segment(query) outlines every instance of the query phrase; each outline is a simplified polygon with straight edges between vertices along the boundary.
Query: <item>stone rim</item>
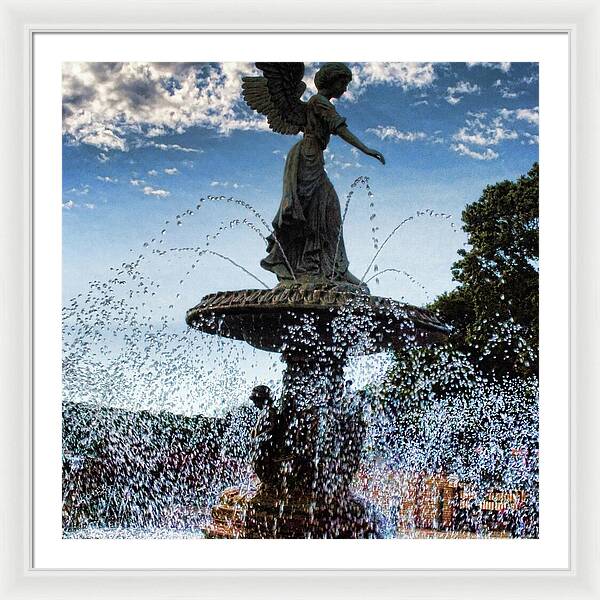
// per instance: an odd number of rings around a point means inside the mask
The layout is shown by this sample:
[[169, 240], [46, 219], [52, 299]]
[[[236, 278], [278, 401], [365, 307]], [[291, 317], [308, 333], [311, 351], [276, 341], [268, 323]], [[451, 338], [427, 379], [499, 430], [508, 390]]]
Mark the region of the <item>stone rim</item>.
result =
[[[328, 315], [354, 301], [366, 302], [363, 306], [379, 317], [391, 314], [395, 311], [401, 310], [406, 321], [411, 323], [421, 343], [438, 343], [444, 341], [450, 332], [449, 328], [434, 315], [427, 310], [387, 298], [369, 295], [364, 293], [317, 286], [299, 286], [295, 287], [283, 287], [266, 290], [254, 289], [219, 292], [207, 295], [194, 307], [186, 312], [186, 322], [189, 326], [204, 332], [244, 341], [258, 348], [270, 351], [278, 351], [278, 343], [267, 343], [268, 331], [274, 333], [278, 323], [295, 314], [313, 314], [324, 322], [331, 320]], [[253, 329], [260, 327], [260, 319], [266, 331], [252, 333]], [[221, 320], [225, 326], [216, 326], [213, 320]]]

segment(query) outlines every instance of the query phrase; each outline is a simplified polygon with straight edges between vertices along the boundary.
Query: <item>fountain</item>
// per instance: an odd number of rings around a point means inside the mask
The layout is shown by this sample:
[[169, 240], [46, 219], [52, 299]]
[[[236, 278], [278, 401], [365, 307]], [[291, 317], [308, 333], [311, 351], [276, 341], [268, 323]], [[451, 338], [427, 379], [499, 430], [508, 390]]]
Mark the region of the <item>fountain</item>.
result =
[[[427, 295], [425, 288], [398, 263], [377, 268], [378, 255], [398, 230], [418, 217], [440, 218], [456, 232], [449, 215], [425, 208], [403, 219], [379, 240], [368, 177], [359, 177], [350, 188], [343, 210], [322, 165], [324, 145], [333, 133], [384, 164], [382, 153], [367, 148], [350, 131], [327, 98], [342, 95], [348, 75], [343, 65], [328, 66], [319, 82], [321, 97], [299, 105], [301, 68], [296, 64], [258, 64], [267, 77], [244, 81], [246, 98], [264, 112], [275, 131], [304, 132], [304, 139], [288, 153], [281, 204], [271, 228], [254, 207], [240, 198], [207, 195], [194, 206], [169, 216], [123, 263], [112, 265], [107, 279], [95, 280], [63, 306], [63, 536], [89, 538], [359, 538], [537, 536], [537, 472], [538, 378], [491, 378], [479, 368], [479, 361], [505, 339], [522, 355], [531, 350], [515, 322], [498, 318], [486, 344], [462, 350], [444, 342], [449, 329], [429, 311], [370, 293], [367, 286], [386, 272], [401, 274]], [[372, 214], [369, 222], [375, 253], [360, 279], [349, 272], [342, 228], [356, 185], [365, 186]], [[210, 293], [186, 313], [187, 327], [180, 314], [197, 299], [184, 300], [204, 258], [217, 259], [265, 287]], [[208, 249], [217, 238], [240, 225], [267, 241], [267, 255], [260, 264], [278, 277], [273, 290], [221, 248]], [[234, 204], [252, 215], [245, 219], [237, 213], [208, 233], [203, 244], [170, 238], [214, 200]], [[293, 90], [282, 108], [272, 103], [270, 88], [281, 90], [281, 77]], [[280, 117], [292, 111], [293, 124]]]
[[229, 488], [213, 511], [213, 524], [205, 531], [209, 537], [279, 538], [359, 538], [383, 536], [382, 526], [374, 510], [349, 490], [359, 465], [365, 428], [360, 397], [350, 394], [343, 375], [348, 358], [416, 344], [428, 345], [444, 339], [449, 329], [430, 312], [383, 297], [372, 296], [364, 283], [349, 272], [343, 238], [340, 202], [323, 168], [323, 152], [332, 133], [384, 164], [383, 154], [368, 148], [348, 130], [345, 119], [336, 112], [329, 99], [343, 95], [352, 73], [341, 63], [327, 63], [314, 78], [319, 92], [305, 103], [299, 100], [306, 86], [302, 83], [303, 63], [257, 63], [265, 77], [244, 77], [244, 98], [251, 107], [266, 115], [272, 130], [283, 133], [304, 133], [304, 138], [291, 149], [286, 162], [282, 200], [268, 240], [268, 255], [260, 265], [276, 274], [280, 283], [272, 290], [253, 289], [221, 292], [208, 295], [186, 313], [186, 324], [199, 331], [246, 342], [257, 349], [280, 353], [285, 365], [281, 398], [274, 400], [267, 387], [253, 397], [262, 412], [255, 430], [254, 470], [261, 480], [257, 490], [251, 495]]
[[[364, 434], [360, 408], [347, 395], [343, 372], [348, 356], [373, 353], [407, 343], [428, 344], [445, 339], [448, 330], [436, 317], [424, 310], [360, 292], [341, 291], [331, 286], [303, 284], [266, 290], [243, 290], [209, 295], [187, 313], [186, 320], [190, 326], [204, 332], [241, 340], [257, 348], [281, 353], [286, 365], [283, 381], [283, 392], [272, 423], [268, 449], [260, 448], [254, 468], [263, 472], [260, 489], [247, 506], [245, 537], [360, 537], [377, 535], [376, 527], [365, 515], [366, 510], [350, 492], [350, 485], [358, 467], [361, 451], [360, 441]], [[223, 535], [223, 526], [208, 530], [209, 535]], [[236, 536], [242, 535], [238, 526], [232, 526]]]

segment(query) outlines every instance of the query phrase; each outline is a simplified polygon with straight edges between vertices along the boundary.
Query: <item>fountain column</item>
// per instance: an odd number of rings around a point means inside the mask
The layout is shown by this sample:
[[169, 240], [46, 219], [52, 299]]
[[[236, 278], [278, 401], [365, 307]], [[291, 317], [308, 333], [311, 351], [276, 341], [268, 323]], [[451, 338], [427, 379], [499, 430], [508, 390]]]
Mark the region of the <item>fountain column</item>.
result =
[[347, 393], [343, 375], [347, 353], [308, 345], [296, 346], [292, 349], [284, 351], [282, 359], [288, 364], [284, 376], [277, 440], [280, 451], [276, 477], [269, 477], [271, 484], [262, 486], [249, 504], [246, 516], [246, 537], [305, 538], [347, 538], [378, 537], [377, 527], [366, 504], [352, 494], [350, 487], [359, 465], [365, 426], [362, 416], [362, 407], [355, 405]]

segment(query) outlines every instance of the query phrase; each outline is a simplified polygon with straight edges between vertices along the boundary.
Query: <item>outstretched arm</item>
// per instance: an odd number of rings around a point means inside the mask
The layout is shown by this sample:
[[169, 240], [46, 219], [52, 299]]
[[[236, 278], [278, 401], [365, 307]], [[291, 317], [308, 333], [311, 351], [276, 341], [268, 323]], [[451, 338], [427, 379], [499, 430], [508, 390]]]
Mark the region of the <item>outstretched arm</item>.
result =
[[385, 165], [385, 159], [382, 153], [376, 150], [367, 147], [344, 125], [343, 125], [337, 129], [336, 134], [345, 141], [367, 155], [375, 158]]

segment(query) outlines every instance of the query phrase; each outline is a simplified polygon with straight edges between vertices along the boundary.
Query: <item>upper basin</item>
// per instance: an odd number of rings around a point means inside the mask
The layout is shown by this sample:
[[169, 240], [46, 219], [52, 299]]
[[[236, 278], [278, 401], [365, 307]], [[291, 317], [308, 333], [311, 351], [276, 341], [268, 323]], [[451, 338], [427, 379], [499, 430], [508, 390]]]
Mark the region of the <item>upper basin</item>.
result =
[[450, 329], [429, 311], [387, 298], [337, 288], [333, 286], [297, 285], [264, 290], [254, 289], [220, 292], [208, 295], [186, 313], [186, 322], [190, 326], [204, 332], [244, 341], [261, 350], [284, 352], [292, 346], [317, 344], [322, 348], [356, 348], [359, 354], [367, 354], [405, 345], [411, 340], [420, 345], [445, 341]]

